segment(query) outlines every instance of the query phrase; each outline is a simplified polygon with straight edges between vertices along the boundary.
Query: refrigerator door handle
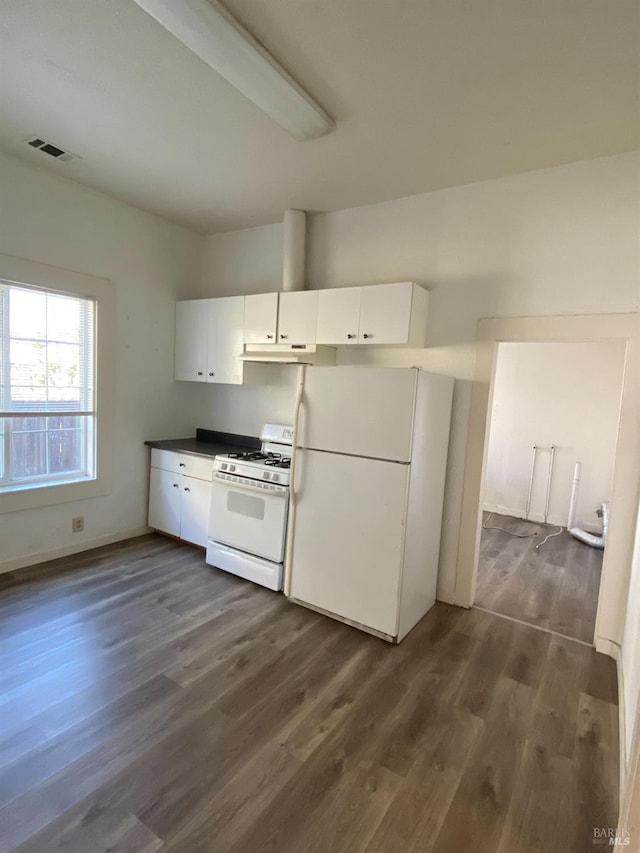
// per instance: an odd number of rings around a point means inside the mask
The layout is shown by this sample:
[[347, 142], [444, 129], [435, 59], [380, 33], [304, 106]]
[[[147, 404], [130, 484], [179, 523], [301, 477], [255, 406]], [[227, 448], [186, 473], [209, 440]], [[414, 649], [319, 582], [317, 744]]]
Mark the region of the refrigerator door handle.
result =
[[297, 440], [299, 427], [300, 413], [303, 403], [304, 390], [306, 371], [306, 365], [301, 364], [298, 369], [297, 388], [293, 421], [293, 429], [294, 433], [292, 447], [292, 453], [290, 471], [289, 505], [288, 526], [284, 567], [284, 595], [289, 598], [291, 585], [291, 564], [293, 551], [297, 498], [295, 478], [298, 453]]

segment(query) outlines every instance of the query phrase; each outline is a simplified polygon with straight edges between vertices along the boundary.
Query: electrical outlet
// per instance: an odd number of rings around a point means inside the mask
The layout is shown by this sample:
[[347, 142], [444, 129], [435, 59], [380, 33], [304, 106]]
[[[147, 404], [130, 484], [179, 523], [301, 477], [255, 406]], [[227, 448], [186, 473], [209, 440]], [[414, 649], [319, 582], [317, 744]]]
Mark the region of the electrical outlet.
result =
[[72, 533], [82, 532], [84, 529], [84, 516], [80, 516], [72, 519]]

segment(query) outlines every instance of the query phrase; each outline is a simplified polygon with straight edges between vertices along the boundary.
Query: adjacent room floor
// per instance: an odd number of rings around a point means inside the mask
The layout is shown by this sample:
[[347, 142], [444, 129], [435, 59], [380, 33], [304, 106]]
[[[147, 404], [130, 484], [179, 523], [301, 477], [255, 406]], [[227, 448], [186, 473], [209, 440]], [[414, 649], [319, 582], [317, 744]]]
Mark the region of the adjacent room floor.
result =
[[0, 849], [76, 853], [108, 851], [233, 853], [408, 853], [412, 851], [514, 853], [536, 850], [583, 853], [592, 846], [593, 827], [617, 825], [618, 731], [615, 665], [587, 646], [477, 610], [463, 610], [438, 603], [398, 647], [286, 602], [284, 597], [205, 566], [202, 552], [153, 535], [0, 578], [0, 624], [3, 686], [0, 701]]
[[[537, 551], [535, 546], [543, 541], [548, 534], [557, 532], [559, 528], [534, 523], [496, 514], [484, 513], [475, 605], [588, 643], [593, 643], [603, 552], [574, 539], [564, 530], [557, 536], [553, 536]], [[499, 527], [517, 534], [537, 533], [529, 538], [518, 538], [486, 527]]]

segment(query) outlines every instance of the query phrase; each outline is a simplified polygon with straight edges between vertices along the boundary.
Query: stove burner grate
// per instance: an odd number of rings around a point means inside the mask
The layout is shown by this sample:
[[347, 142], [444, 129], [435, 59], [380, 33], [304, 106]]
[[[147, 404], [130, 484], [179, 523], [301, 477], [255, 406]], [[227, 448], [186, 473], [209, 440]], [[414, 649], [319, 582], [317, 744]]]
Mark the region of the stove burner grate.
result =
[[284, 469], [289, 469], [291, 466], [291, 460], [288, 456], [283, 458], [269, 458], [265, 461], [265, 465], [279, 468]]
[[267, 464], [271, 465], [275, 465], [281, 461], [282, 457], [280, 453], [258, 451], [234, 452], [227, 454], [228, 458], [243, 461], [263, 461]]

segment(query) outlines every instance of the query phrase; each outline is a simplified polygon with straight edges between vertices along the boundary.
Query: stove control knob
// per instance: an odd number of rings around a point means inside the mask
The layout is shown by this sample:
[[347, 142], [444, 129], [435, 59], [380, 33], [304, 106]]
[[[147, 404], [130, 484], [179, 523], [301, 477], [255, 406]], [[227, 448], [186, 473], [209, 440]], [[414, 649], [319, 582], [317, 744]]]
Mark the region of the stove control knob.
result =
[[231, 472], [235, 471], [235, 465], [229, 465], [229, 471]]
[[220, 469], [223, 471], [226, 471], [228, 466], [227, 467], [227, 463], [221, 463]]
[[270, 476], [269, 472], [265, 471], [262, 476], [263, 476], [263, 479], [267, 480], [271, 477]]
[[273, 481], [276, 482], [279, 480], [279, 477], [275, 472], [272, 477]]

